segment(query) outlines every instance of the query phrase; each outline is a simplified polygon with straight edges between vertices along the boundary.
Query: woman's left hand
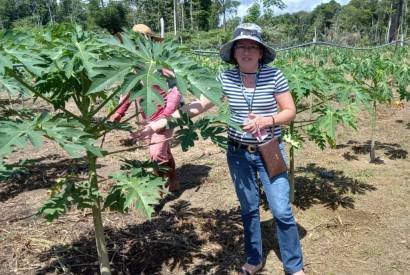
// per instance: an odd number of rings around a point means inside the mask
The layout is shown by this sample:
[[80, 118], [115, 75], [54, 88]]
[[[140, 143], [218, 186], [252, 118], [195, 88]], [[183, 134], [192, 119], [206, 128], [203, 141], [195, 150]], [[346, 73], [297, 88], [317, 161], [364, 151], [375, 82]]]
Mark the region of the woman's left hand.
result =
[[151, 137], [155, 132], [151, 126], [152, 125], [147, 124], [145, 127], [137, 131], [138, 132], [131, 133], [131, 136], [134, 141], [143, 140], [149, 140]]
[[144, 128], [136, 132], [131, 134], [132, 138], [136, 141], [139, 140], [143, 140], [150, 139], [153, 134], [161, 131], [166, 128], [167, 123], [167, 119], [166, 118], [162, 118], [155, 121], [152, 121], [144, 126]]
[[272, 117], [266, 117], [255, 115], [249, 117], [252, 118], [243, 126], [243, 130], [254, 135], [257, 134], [258, 130], [265, 129], [263, 128], [268, 128], [273, 126], [272, 124], [273, 120]]

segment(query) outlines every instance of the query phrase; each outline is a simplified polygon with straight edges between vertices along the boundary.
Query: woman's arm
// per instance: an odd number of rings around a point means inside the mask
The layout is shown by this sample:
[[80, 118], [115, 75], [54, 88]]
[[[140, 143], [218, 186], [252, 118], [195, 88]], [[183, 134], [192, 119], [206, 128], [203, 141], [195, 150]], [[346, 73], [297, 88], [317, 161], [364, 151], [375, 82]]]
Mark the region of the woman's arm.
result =
[[[181, 111], [187, 113], [189, 117], [194, 117], [206, 111], [215, 105], [210, 100], [203, 95], [201, 95], [199, 100], [194, 101], [187, 104], [180, 108]], [[162, 118], [151, 122], [145, 127], [141, 130], [134, 133], [132, 135], [134, 139], [146, 139], [150, 137], [153, 133], [161, 130], [165, 128], [168, 122], [167, 118]], [[179, 118], [180, 116], [179, 109], [170, 116], [174, 118]]]
[[296, 108], [291, 94], [288, 90], [288, 92], [281, 93], [276, 95], [275, 97], [280, 111], [275, 117], [274, 115], [275, 125], [282, 125], [287, 124], [295, 118], [296, 114]]

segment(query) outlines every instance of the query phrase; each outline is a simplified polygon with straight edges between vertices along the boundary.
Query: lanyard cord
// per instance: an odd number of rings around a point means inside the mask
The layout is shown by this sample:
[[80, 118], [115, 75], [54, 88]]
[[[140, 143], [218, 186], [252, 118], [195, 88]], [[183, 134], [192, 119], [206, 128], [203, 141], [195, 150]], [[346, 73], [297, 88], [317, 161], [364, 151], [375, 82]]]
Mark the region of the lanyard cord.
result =
[[251, 100], [250, 101], [248, 97], [245, 93], [245, 89], [241, 73], [239, 69], [238, 70], [239, 77], [241, 81], [241, 91], [244, 98], [248, 106], [249, 113], [252, 112], [252, 108], [255, 94], [257, 87], [259, 76], [260, 71], [260, 67], [258, 67], [258, 71], [256, 72], [255, 81], [255, 88], [252, 94]]

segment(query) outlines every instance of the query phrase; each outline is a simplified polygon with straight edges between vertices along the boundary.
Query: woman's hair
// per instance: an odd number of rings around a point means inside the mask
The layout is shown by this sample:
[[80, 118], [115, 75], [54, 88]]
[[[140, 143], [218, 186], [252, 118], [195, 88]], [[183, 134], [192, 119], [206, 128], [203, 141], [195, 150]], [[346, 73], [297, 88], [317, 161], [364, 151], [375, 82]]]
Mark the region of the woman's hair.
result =
[[[230, 58], [234, 61], [235, 65], [239, 65], [238, 64], [234, 56], [234, 53], [236, 45], [239, 40], [236, 41], [235, 40], [231, 48]], [[261, 58], [262, 60], [265, 55], [265, 47], [263, 47], [258, 41], [257, 43], [259, 47], [262, 51], [262, 58]]]
[[231, 60], [233, 60], [235, 65], [239, 65], [238, 64], [234, 56], [234, 52], [236, 47], [237, 41], [233, 41], [235, 42], [232, 44], [230, 55]]

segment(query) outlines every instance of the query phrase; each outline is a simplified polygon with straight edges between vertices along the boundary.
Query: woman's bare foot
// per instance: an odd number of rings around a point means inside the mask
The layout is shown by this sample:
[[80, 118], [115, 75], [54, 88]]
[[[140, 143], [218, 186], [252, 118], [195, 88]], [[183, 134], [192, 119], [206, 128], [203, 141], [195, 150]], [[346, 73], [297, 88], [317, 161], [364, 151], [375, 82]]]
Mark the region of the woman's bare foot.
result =
[[295, 273], [292, 274], [294, 275], [305, 275], [304, 271], [303, 270], [303, 269]]

